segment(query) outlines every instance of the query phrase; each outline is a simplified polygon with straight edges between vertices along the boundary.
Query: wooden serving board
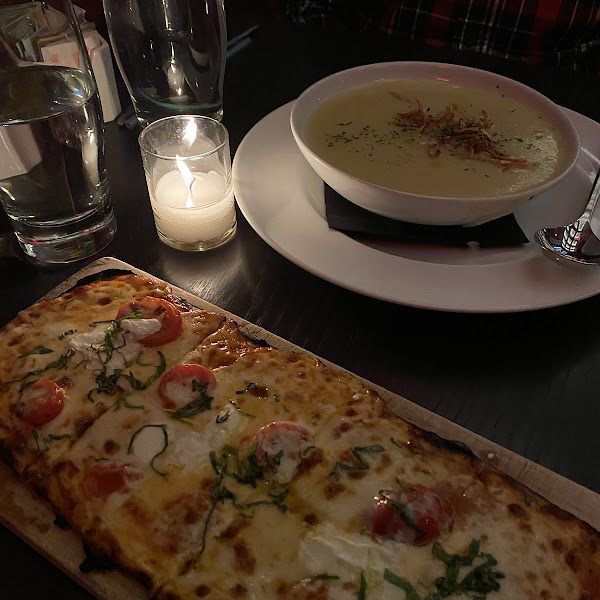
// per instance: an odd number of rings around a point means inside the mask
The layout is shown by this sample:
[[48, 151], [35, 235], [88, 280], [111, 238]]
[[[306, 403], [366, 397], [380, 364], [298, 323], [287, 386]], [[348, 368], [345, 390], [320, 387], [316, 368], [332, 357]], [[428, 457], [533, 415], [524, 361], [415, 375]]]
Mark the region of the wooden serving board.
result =
[[[51, 507], [16, 477], [7, 465], [0, 463], [0, 519], [2, 523], [94, 595], [101, 600], [143, 600], [148, 597], [145, 588], [131, 577], [118, 571], [83, 573], [78, 569], [85, 557], [81, 539], [74, 531], [60, 529], [54, 522], [55, 515]], [[394, 413], [411, 423], [446, 439], [464, 443], [477, 456], [531, 489], [553, 503], [600, 531], [600, 495], [496, 444], [470, 431], [362, 378], [358, 378], [380, 394]], [[333, 368], [342, 369], [331, 363], [178, 287], [170, 285], [175, 293], [199, 308], [223, 314], [237, 322], [243, 332], [252, 337], [264, 340], [276, 348], [303, 352], [321, 360]], [[55, 288], [43, 298], [54, 298], [74, 287], [83, 278], [110, 270], [120, 270], [158, 279], [152, 275], [114, 258], [109, 257], [98, 260], [84, 268]]]

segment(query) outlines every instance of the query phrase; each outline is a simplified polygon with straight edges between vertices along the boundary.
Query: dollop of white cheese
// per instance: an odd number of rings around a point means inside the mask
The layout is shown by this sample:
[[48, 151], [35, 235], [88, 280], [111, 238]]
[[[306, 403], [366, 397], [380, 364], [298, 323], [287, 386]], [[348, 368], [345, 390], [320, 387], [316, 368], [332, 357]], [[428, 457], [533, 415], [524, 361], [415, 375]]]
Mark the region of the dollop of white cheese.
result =
[[382, 575], [386, 567], [394, 569], [394, 565], [398, 565], [398, 553], [401, 549], [398, 544], [379, 544], [373, 541], [370, 536], [342, 531], [329, 522], [309, 532], [300, 543], [299, 558], [306, 567], [309, 572], [319, 573], [325, 570], [340, 577], [344, 581], [359, 580], [361, 572], [364, 576], [369, 590], [368, 597], [380, 600], [398, 598], [399, 589], [383, 583]]
[[119, 368], [124, 368], [127, 363], [135, 359], [144, 347], [137, 341], [161, 329], [161, 322], [157, 319], [127, 319], [120, 321], [120, 330], [110, 336], [112, 348], [106, 343], [106, 336], [109, 331], [114, 329], [114, 323], [98, 325], [91, 332], [74, 334], [69, 340], [69, 347], [76, 352], [76, 359], [85, 361], [85, 369], [96, 370], [105, 366], [109, 372]]

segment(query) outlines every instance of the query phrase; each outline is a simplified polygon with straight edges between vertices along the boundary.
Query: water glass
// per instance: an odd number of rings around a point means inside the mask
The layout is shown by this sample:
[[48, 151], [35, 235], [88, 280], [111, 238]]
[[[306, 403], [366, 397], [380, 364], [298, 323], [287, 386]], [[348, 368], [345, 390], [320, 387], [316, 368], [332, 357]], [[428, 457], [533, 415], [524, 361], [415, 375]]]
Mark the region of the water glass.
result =
[[142, 126], [164, 117], [177, 114], [196, 114], [221, 120], [223, 112], [223, 85], [226, 56], [226, 26], [224, 0], [103, 0], [104, 9], [112, 47], [122, 76], [128, 88], [138, 120]]
[[139, 140], [155, 223], [159, 238], [169, 246], [186, 251], [202, 251], [217, 247], [232, 238], [236, 231], [236, 218], [228, 131], [222, 124], [208, 117], [184, 115], [164, 118], [152, 123], [141, 132]]
[[[0, 201], [10, 220], [19, 243], [26, 254], [42, 262], [61, 263], [81, 259], [95, 253], [109, 243], [116, 231], [116, 223], [109, 199], [104, 157], [103, 123], [98, 93], [80, 28], [70, 0], [50, 0], [44, 3], [34, 2], [13, 5], [2, 3], [0, 10]], [[77, 68], [60, 66], [55, 57], [69, 47], [69, 56], [76, 59]]]

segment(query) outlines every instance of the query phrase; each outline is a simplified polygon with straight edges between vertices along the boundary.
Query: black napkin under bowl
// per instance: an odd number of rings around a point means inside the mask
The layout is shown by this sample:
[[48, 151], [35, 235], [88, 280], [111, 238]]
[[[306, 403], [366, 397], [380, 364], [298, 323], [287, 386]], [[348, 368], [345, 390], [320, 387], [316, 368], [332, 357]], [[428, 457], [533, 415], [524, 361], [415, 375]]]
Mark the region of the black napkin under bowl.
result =
[[483, 224], [471, 227], [423, 225], [404, 222], [378, 215], [360, 207], [347, 200], [325, 183], [325, 197], [326, 217], [330, 228], [355, 236], [362, 236], [402, 242], [455, 246], [465, 246], [472, 242], [477, 243], [481, 248], [523, 244], [529, 241], [519, 226], [513, 214], [508, 215]]

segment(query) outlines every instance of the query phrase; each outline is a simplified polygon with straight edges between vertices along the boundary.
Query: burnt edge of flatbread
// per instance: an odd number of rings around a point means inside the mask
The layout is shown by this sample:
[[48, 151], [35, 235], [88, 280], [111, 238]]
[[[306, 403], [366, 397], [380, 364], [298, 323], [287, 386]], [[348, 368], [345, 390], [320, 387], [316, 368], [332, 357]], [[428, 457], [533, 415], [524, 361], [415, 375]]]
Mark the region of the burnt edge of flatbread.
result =
[[113, 570], [117, 568], [117, 566], [113, 560], [105, 553], [87, 545], [84, 541], [83, 546], [85, 557], [79, 567], [80, 572], [83, 573], [97, 572], [98, 571], [103, 572]]
[[256, 337], [251, 335], [245, 331], [238, 325], [241, 334], [252, 343], [258, 347], [271, 348], [276, 348], [266, 340], [261, 338]]
[[479, 459], [476, 454], [470, 449], [468, 445], [461, 441], [455, 440], [448, 440], [433, 432], [421, 428], [407, 421], [410, 425], [414, 433], [435, 447], [441, 449], [455, 452], [463, 454], [472, 459], [480, 460]]
[[[61, 296], [72, 291], [78, 287], [105, 280], [109, 280], [122, 275], [138, 275], [129, 269], [119, 269], [115, 268], [113, 269], [108, 269], [87, 275], [78, 280], [70, 287], [59, 294]], [[158, 281], [162, 281], [156, 278]]]

